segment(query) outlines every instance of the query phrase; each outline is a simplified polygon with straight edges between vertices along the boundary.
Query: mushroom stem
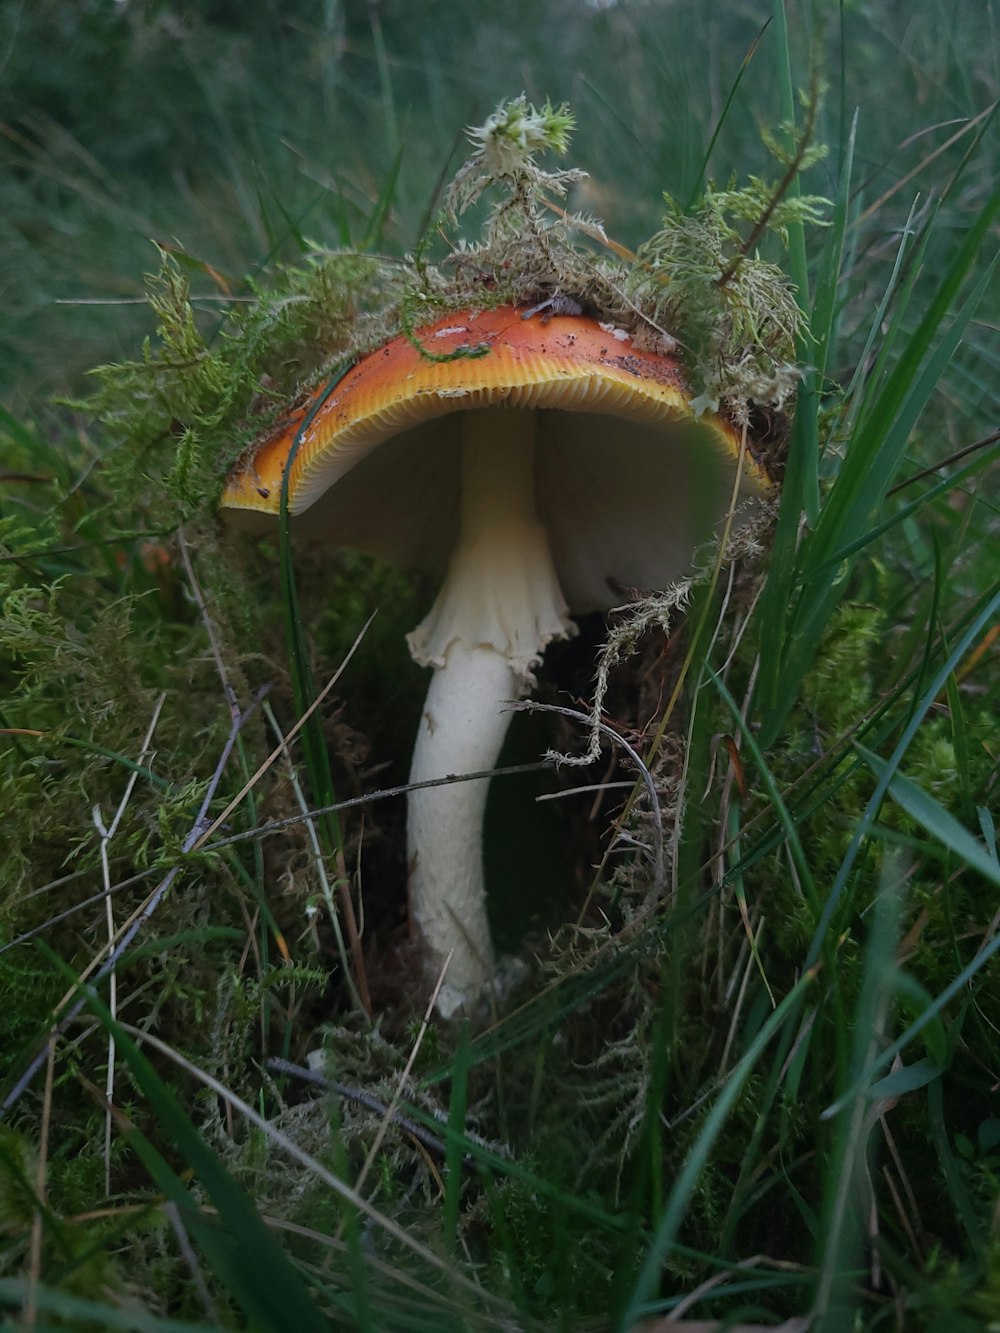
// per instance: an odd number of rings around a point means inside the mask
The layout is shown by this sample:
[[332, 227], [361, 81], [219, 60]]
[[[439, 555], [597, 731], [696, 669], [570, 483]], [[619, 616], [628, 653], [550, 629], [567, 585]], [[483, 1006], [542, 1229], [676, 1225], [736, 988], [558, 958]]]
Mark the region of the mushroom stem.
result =
[[[410, 791], [408, 810], [411, 915], [425, 948], [429, 968], [439, 970], [454, 949], [446, 979], [450, 991], [466, 995], [480, 990], [494, 974], [495, 961], [488, 923], [482, 865], [482, 827], [489, 782], [485, 779]], [[419, 725], [410, 777], [413, 782], [493, 768], [509, 725], [510, 712], [500, 710], [520, 693], [523, 682], [502, 654], [487, 646], [468, 649], [455, 641], [447, 653], [445, 665], [434, 672]], [[463, 1000], [456, 994], [455, 1007]]]
[[[507, 704], [524, 692], [546, 643], [573, 631], [544, 530], [536, 515], [534, 477], [535, 413], [499, 408], [463, 417], [461, 527], [444, 584], [430, 613], [408, 638], [415, 660], [435, 667], [418, 731], [410, 778], [413, 783], [494, 767], [510, 720]], [[411, 791], [407, 810], [411, 916], [424, 944], [429, 968], [437, 972], [452, 954], [439, 1009], [453, 1012], [491, 981], [496, 967], [487, 918], [482, 859], [482, 826], [488, 779]]]

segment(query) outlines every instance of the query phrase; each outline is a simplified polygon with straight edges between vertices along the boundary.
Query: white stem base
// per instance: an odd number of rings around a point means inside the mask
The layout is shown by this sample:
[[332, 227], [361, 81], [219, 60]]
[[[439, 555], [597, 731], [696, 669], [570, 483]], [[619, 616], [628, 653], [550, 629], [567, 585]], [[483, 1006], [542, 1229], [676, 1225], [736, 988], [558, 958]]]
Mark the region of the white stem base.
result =
[[[482, 825], [489, 784], [488, 778], [410, 791], [408, 810], [408, 844], [411, 918], [422, 940], [429, 972], [438, 974], [451, 953], [446, 976], [449, 994], [473, 995], [489, 983], [496, 966], [488, 923], [482, 865]], [[487, 646], [468, 649], [454, 641], [448, 650], [444, 666], [435, 671], [420, 720], [410, 776], [413, 783], [494, 767], [510, 721], [509, 703], [520, 695], [524, 682], [501, 653]]]

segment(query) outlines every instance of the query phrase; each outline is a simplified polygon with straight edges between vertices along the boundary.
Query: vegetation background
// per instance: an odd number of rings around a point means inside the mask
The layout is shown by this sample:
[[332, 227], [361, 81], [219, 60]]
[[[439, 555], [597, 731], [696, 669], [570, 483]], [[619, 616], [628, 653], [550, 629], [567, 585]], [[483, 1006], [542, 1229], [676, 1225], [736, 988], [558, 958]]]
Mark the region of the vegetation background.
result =
[[[29, 1328], [628, 1328], [667, 1317], [835, 1329], [980, 1329], [1000, 1322], [1000, 1017], [996, 899], [997, 469], [998, 31], [993, 3], [733, 2], [538, 0], [175, 5], [167, 0], [4, 1], [0, 6], [0, 531], [1, 1089], [10, 1108], [0, 1132], [0, 1301]], [[671, 893], [644, 915], [643, 859], [618, 850], [596, 878], [621, 790], [527, 807], [533, 788], [494, 800], [491, 871], [533, 915], [498, 914], [499, 938], [539, 960], [530, 1000], [479, 1035], [423, 1028], [407, 998], [398, 802], [345, 813], [324, 851], [301, 831], [189, 855], [275, 742], [259, 708], [222, 764], [233, 720], [222, 679], [243, 709], [266, 682], [276, 727], [296, 720], [282, 620], [287, 597], [273, 548], [235, 549], [179, 500], [170, 463], [81, 408], [92, 366], [137, 358], [156, 323], [145, 294], [161, 246], [190, 283], [202, 335], [314, 246], [408, 253], [427, 232], [441, 185], [464, 157], [463, 129], [515, 94], [570, 101], [578, 121], [571, 158], [591, 173], [571, 204], [603, 218], [613, 239], [633, 248], [660, 226], [665, 194], [691, 209], [710, 181], [781, 176], [761, 132], [807, 112], [793, 93], [822, 85], [815, 136], [830, 148], [801, 186], [830, 199], [828, 226], [766, 250], [788, 265], [813, 323], [775, 549], [765, 574], [710, 580], [669, 642], [653, 628], [616, 675], [606, 709], [654, 768], [664, 807], [689, 810], [672, 846]], [[361, 795], [402, 779], [423, 681], [399, 645], [427, 591], [392, 572], [351, 558], [297, 570], [312, 672], [328, 680], [376, 606], [380, 614], [340, 681], [323, 725], [336, 795]], [[281, 763], [225, 820], [232, 834], [297, 810], [326, 780], [309, 762]], [[50, 1047], [45, 1038], [64, 994], [157, 885], [166, 886], [128, 952]], [[555, 671], [551, 699], [586, 696], [601, 625]], [[320, 1049], [341, 1093], [323, 1096], [266, 1062]], [[533, 718], [513, 741], [521, 756], [537, 756], [553, 736]], [[363, 968], [351, 951], [346, 884], [364, 913]], [[595, 783], [633, 777], [609, 756]]]

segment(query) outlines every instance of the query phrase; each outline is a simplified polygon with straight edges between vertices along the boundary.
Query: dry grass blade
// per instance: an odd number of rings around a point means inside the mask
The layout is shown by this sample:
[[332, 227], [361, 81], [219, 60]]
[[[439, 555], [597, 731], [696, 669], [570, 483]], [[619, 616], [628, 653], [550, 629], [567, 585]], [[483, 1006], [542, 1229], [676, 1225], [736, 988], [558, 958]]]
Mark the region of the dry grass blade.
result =
[[[222, 1327], [221, 1322], [201, 1266], [176, 1204], [169, 1200], [164, 1203], [164, 1211], [172, 1229], [207, 1318], [214, 1327]], [[110, 1108], [107, 1113], [111, 1117]]]
[[[110, 875], [109, 848], [124, 814], [139, 776], [137, 768], [132, 770], [121, 800], [110, 825], [105, 828], [99, 806], [93, 807], [92, 816], [100, 838], [100, 853], [109, 949], [114, 949], [115, 927]], [[156, 703], [141, 749], [137, 763], [144, 764], [150, 756], [152, 738], [167, 695], [162, 692]], [[105, 1127], [105, 1192], [110, 1195], [112, 1119], [110, 1112], [106, 1112]], [[115, 1048], [113, 1034], [108, 1042], [108, 1065], [105, 1091], [109, 1104], [113, 1101], [115, 1075]], [[113, 1018], [117, 1016], [117, 973], [113, 968], [109, 975], [109, 1008]]]
[[[377, 1132], [366, 1156], [353, 1188], [359, 1197], [387, 1132], [396, 1117], [398, 1105], [408, 1081], [430, 1023], [432, 1015], [452, 957], [450, 952], [444, 962], [429, 999], [419, 1028], [404, 1067], [401, 1072], [391, 1099], [386, 1108]], [[337, 1232], [338, 1240], [342, 1234], [345, 1223], [342, 1219]]]
[[452, 1287], [495, 1309], [503, 1327], [501, 1312], [507, 1308], [507, 1303], [458, 1272], [450, 1261], [443, 1258], [418, 1241], [397, 1223], [377, 1210], [352, 1188], [304, 1150], [245, 1101], [206, 1071], [194, 1064], [165, 1042], [147, 1032], [122, 1024], [122, 1028], [140, 1045], [150, 1046], [233, 1107], [263, 1134], [273, 1144], [285, 1152], [347, 1203], [356, 1209], [385, 1234], [427, 1265], [445, 1276]]
[[[200, 835], [190, 850], [201, 850], [209, 838], [229, 817], [238, 807], [260, 779], [307, 723], [321, 703], [326, 699], [360, 645], [376, 613], [373, 613], [362, 628], [337, 670], [314, 700], [221, 813]], [[318, 818], [324, 811], [313, 811], [310, 818]]]
[[30, 1329], [36, 1327], [37, 1319], [36, 1293], [41, 1277], [43, 1229], [42, 1209], [45, 1202], [50, 1129], [51, 1125], [53, 1083], [56, 1037], [53, 1031], [46, 1047], [46, 1077], [43, 1097], [37, 1166], [35, 1181], [36, 1206], [32, 1222], [30, 1247], [28, 1261], [28, 1295], [25, 1307], [25, 1326]]
[[[344, 977], [354, 1005], [372, 1021], [373, 1011], [362, 955], [352, 912], [347, 922], [351, 943], [352, 969], [341, 921], [341, 915], [336, 905], [316, 827], [315, 819], [309, 809], [288, 745], [288, 738], [284, 736], [270, 707], [265, 704], [265, 712], [272, 729], [279, 738], [279, 745], [251, 781], [255, 782], [277, 754], [284, 753], [289, 779], [301, 812], [311, 850], [314, 866], [336, 941]], [[338, 855], [337, 873], [340, 883], [344, 883], [342, 861]], [[336, 675], [318, 698], [316, 704], [320, 702], [336, 679]], [[298, 725], [306, 721], [304, 716]]]
[[866, 209], [853, 220], [850, 225], [852, 229], [857, 229], [881, 211], [887, 202], [928, 166], [957, 142], [995, 112], [998, 104], [994, 101], [977, 115], [964, 123], [962, 127], [926, 156], [913, 168], [902, 176]]

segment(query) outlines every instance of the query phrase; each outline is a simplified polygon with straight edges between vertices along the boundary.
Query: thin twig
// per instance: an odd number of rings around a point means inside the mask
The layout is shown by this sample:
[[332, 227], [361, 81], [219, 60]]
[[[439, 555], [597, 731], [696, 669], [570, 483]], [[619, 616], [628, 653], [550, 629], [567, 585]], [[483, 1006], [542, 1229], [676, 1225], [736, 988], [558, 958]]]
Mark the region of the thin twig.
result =
[[267, 1060], [265, 1067], [270, 1073], [296, 1078], [322, 1090], [335, 1093], [346, 1100], [352, 1101], [380, 1116], [387, 1117], [388, 1122], [394, 1124], [415, 1138], [431, 1151], [441, 1157], [445, 1157], [446, 1147], [445, 1142], [425, 1128], [389, 1106], [383, 1101], [361, 1089], [353, 1088], [330, 1079], [306, 1067], [295, 1064], [281, 1057], [272, 1057]]
[[52, 1078], [56, 1063], [56, 1034], [54, 1029], [45, 1047], [47, 1062], [45, 1066], [45, 1092], [41, 1102], [41, 1131], [39, 1135], [39, 1157], [35, 1174], [35, 1214], [31, 1222], [31, 1249], [28, 1254], [28, 1297], [25, 1303], [24, 1321], [29, 1329], [34, 1329], [37, 1321], [37, 1292], [41, 1278], [41, 1234], [44, 1228], [43, 1213], [45, 1206], [45, 1178], [48, 1166], [48, 1138], [52, 1123]]
[[208, 613], [206, 602], [195, 573], [183, 527], [177, 533], [179, 546], [191, 593], [197, 605], [204, 630], [208, 639], [218, 674], [224, 689], [232, 718], [239, 716], [239, 706], [237, 696], [229, 678], [215, 631], [215, 627]]
[[271, 820], [257, 828], [234, 834], [199, 847], [199, 851], [214, 852], [238, 843], [278, 832], [306, 821], [318, 821], [326, 815], [407, 794], [411, 791], [463, 782], [482, 780], [543, 770], [555, 766], [552, 761], [542, 760], [534, 762], [494, 769], [480, 770], [462, 774], [450, 774], [434, 779], [402, 784], [312, 809], [303, 814]]
[[[443, 1159], [447, 1150], [445, 1141], [420, 1124], [396, 1109], [393, 1103], [387, 1104], [369, 1092], [331, 1080], [309, 1068], [295, 1064], [281, 1057], [270, 1057], [264, 1066], [269, 1072], [294, 1078], [353, 1102], [380, 1116], [412, 1136], [431, 1152]], [[503, 1146], [489, 1144], [466, 1127], [463, 1134], [469, 1142], [499, 1156], [506, 1156]], [[470, 1171], [476, 1168], [476, 1158], [467, 1152], [462, 1159], [463, 1165]]]
[[35, 1182], [36, 1206], [33, 1218], [28, 1268], [29, 1288], [25, 1314], [25, 1323], [28, 1328], [35, 1327], [37, 1320], [37, 1289], [41, 1275], [42, 1242], [43, 1234], [43, 1211], [45, 1204], [47, 1164], [51, 1118], [55, 1049], [55, 1034], [53, 1030], [45, 1048], [47, 1059], [37, 1166]]

